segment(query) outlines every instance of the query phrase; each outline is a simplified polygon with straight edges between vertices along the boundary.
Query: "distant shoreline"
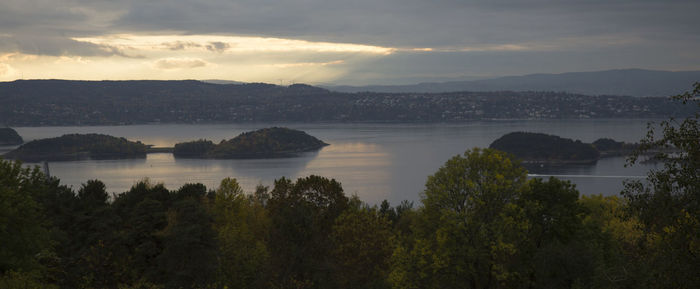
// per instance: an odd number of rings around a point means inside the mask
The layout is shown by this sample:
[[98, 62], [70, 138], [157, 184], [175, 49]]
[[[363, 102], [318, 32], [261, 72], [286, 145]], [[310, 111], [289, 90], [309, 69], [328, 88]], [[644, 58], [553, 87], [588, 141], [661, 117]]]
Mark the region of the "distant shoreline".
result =
[[[266, 126], [283, 124], [292, 125], [329, 125], [346, 124], [350, 125], [355, 124], [378, 124], [399, 125], [403, 124], [408, 125], [451, 125], [472, 124], [482, 122], [492, 122], [496, 123], [500, 122], [543, 121], [550, 121], [555, 119], [531, 118], [525, 118], [521, 119], [515, 118], [511, 119], [507, 118], [494, 118], [492, 119], [481, 119], [458, 121], [436, 121], [432, 122], [420, 121], [314, 121], [310, 122], [294, 121], [261, 121], [239, 122], [216, 121], [208, 122], [152, 122], [121, 124], [76, 124], [54, 125], [29, 125], [11, 126], [14, 128], [63, 127], [123, 127], [153, 125], [253, 125], [266, 125]], [[668, 118], [659, 117], [647, 118], [631, 118], [621, 117], [619, 118], [560, 118], [555, 120], [574, 121], [612, 121], [621, 120], [654, 122], [659, 121], [668, 120]]]
[[626, 118], [662, 118], [690, 115], [693, 111], [668, 97], [641, 97], [610, 95], [590, 95], [553, 91], [461, 91], [441, 93], [380, 93], [376, 92], [342, 93], [302, 84], [283, 86], [259, 83], [234, 85], [218, 85], [194, 81], [154, 81], [94, 82], [55, 80], [30, 80], [0, 84], [0, 114], [0, 122], [12, 126], [120, 125], [159, 123], [222, 123], [295, 122], [312, 123], [321, 122], [344, 123], [458, 123], [489, 120], [512, 120], [541, 119], [548, 120]]

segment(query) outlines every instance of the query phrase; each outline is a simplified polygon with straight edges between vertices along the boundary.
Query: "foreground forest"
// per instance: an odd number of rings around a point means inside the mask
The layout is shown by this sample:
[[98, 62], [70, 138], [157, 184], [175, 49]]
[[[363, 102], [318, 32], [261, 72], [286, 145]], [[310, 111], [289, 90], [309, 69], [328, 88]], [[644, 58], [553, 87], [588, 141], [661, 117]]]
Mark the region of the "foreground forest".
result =
[[[670, 155], [661, 153], [654, 156], [662, 165], [643, 181], [629, 182], [620, 197], [581, 196], [571, 183], [554, 178], [527, 180], [526, 170], [511, 155], [492, 149], [472, 149], [452, 158], [428, 178], [420, 203], [368, 205], [354, 196], [346, 196], [339, 182], [316, 175], [294, 180], [279, 178], [271, 188], [260, 186], [253, 192], [244, 192], [234, 178], [227, 178], [213, 191], [200, 184], [187, 184], [173, 191], [143, 179], [126, 192], [110, 196], [101, 181], [91, 179], [75, 192], [55, 178], [48, 179], [37, 169], [24, 168], [18, 162], [0, 161], [0, 288], [700, 288], [700, 244], [700, 112], [693, 117], [680, 121], [661, 122], [639, 145], [638, 151], [629, 158], [632, 164], [646, 150], [672, 146], [679, 151]], [[684, 102], [696, 102], [700, 92], [700, 83], [693, 92], [676, 97]]]

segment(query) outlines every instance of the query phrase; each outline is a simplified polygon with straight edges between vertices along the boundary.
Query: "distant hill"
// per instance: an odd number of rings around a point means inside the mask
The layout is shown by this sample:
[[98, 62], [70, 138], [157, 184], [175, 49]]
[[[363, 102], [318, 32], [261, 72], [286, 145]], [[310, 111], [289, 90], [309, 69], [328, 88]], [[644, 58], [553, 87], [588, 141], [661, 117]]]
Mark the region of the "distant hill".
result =
[[421, 83], [412, 85], [344, 86], [326, 86], [331, 90], [341, 92], [360, 92], [364, 91], [397, 93], [403, 92], [437, 93], [459, 91], [559, 91], [571, 93], [591, 95], [620, 95], [645, 97], [650, 96], [670, 96], [684, 92], [695, 82], [700, 81], [700, 71], [680, 71], [676, 72], [636, 69], [622, 69], [620, 70], [613, 70], [589, 72], [575, 72], [556, 74], [533, 74], [521, 76], [512, 76], [480, 80]]
[[[533, 91], [517, 92], [513, 91], [430, 93], [349, 93], [333, 92], [323, 88], [302, 84], [283, 86], [261, 83], [231, 84], [215, 84], [192, 80], [174, 81], [80, 81], [58, 80], [19, 80], [0, 83], [0, 123], [12, 126], [88, 125], [120, 125], [145, 123], [260, 122], [452, 122], [495, 119], [661, 118], [690, 115], [696, 107], [684, 106], [665, 97], [595, 96], [562, 92]], [[688, 89], [692, 85], [683, 85], [678, 89]]]
[[245, 82], [234, 81], [228, 80], [211, 79], [207, 79], [205, 80], [201, 80], [202, 82], [216, 84], [237, 84], [235, 85], [241, 84], [245, 84]]

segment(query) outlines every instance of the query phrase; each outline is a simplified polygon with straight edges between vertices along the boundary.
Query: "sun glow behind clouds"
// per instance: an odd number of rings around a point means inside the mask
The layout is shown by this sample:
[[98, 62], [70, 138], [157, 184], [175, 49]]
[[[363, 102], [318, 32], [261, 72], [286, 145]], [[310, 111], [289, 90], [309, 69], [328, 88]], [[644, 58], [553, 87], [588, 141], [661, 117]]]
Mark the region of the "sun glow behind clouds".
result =
[[[23, 78], [30, 79], [48, 78], [98, 80], [157, 79], [171, 80], [180, 79], [216, 79], [285, 84], [302, 82], [312, 84], [340, 82], [351, 84], [353, 80], [365, 83], [377, 83], [376, 78], [392, 79], [382, 69], [392, 70], [391, 63], [411, 58], [437, 59], [444, 56], [469, 58], [469, 54], [476, 55], [483, 52], [496, 53], [564, 51], [602, 43], [606, 46], [626, 44], [635, 39], [601, 38], [562, 38], [541, 42], [478, 44], [461, 46], [409, 47], [389, 47], [348, 43], [318, 42], [294, 39], [248, 36], [206, 35], [177, 35], [174, 31], [156, 35], [142, 34], [115, 34], [91, 37], [74, 37], [70, 39], [73, 46], [93, 49], [88, 55], [68, 51], [60, 55], [33, 54], [29, 51], [12, 51], [0, 55], [0, 81]], [[432, 77], [438, 75], [435, 70], [419, 73], [404, 69], [403, 62], [393, 74], [405, 77], [407, 72]], [[104, 53], [94, 53], [94, 48]], [[455, 76], [449, 73], [441, 75]]]
[[108, 35], [91, 38], [72, 38], [78, 41], [121, 48], [126, 50], [155, 51], [169, 50], [202, 51], [217, 51], [233, 53], [240, 52], [339, 52], [363, 53], [387, 55], [395, 51], [394, 48], [357, 44], [322, 42], [313, 42], [302, 40], [275, 38], [236, 36], [204, 35]]
[[290, 39], [258, 37], [210, 35], [145, 35], [119, 34], [94, 37], [77, 37], [72, 39], [81, 43], [93, 44], [120, 53], [109, 56], [64, 56], [30, 55], [15, 53], [0, 56], [0, 80], [52, 78], [97, 80], [108, 79], [222, 79], [252, 82], [287, 83], [301, 82], [312, 83], [326, 82], [342, 77], [355, 66], [397, 52], [396, 48], [344, 43], [318, 42]]

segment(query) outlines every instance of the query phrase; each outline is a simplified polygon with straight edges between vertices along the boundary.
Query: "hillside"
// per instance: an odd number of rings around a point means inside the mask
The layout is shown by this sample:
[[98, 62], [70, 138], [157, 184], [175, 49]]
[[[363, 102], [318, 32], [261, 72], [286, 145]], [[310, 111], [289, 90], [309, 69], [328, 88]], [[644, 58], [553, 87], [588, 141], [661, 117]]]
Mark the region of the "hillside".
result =
[[261, 83], [237, 84], [215, 84], [189, 80], [183, 81], [78, 81], [56, 80], [19, 80], [10, 82], [0, 82], [0, 123], [16, 126], [111, 125], [154, 123], [188, 123], [295, 122], [459, 122], [476, 120], [507, 119], [655, 118], [690, 115], [693, 110], [665, 97], [653, 98], [642, 98], [619, 96], [591, 96], [572, 93], [531, 91], [527, 92], [500, 91], [496, 92], [410, 93], [341, 93], [299, 83], [287, 87]]
[[173, 153], [176, 157], [195, 158], [230, 159], [235, 158], [259, 158], [282, 157], [294, 156], [298, 153], [317, 150], [328, 144], [302, 131], [285, 128], [273, 127], [243, 133], [234, 138], [215, 145], [211, 141], [205, 140], [200, 140], [176, 144]]
[[700, 71], [681, 71], [677, 72], [635, 69], [612, 70], [589, 72], [573, 72], [557, 74], [534, 74], [519, 76], [511, 76], [487, 79], [466, 81], [434, 82], [409, 85], [344, 86], [327, 86], [328, 89], [341, 92], [357, 92], [366, 91], [392, 93], [409, 92], [436, 93], [459, 91], [559, 91], [571, 93], [593, 95], [624, 95], [641, 97], [654, 96], [666, 96], [675, 95], [683, 92], [695, 82], [700, 80]]
[[29, 162], [50, 161], [65, 161], [87, 159], [115, 159], [138, 158], [145, 158], [148, 146], [139, 142], [133, 142], [126, 139], [100, 134], [67, 134], [60, 137], [36, 140], [23, 144], [18, 148], [4, 155], [4, 158], [11, 159], [16, 159]]

